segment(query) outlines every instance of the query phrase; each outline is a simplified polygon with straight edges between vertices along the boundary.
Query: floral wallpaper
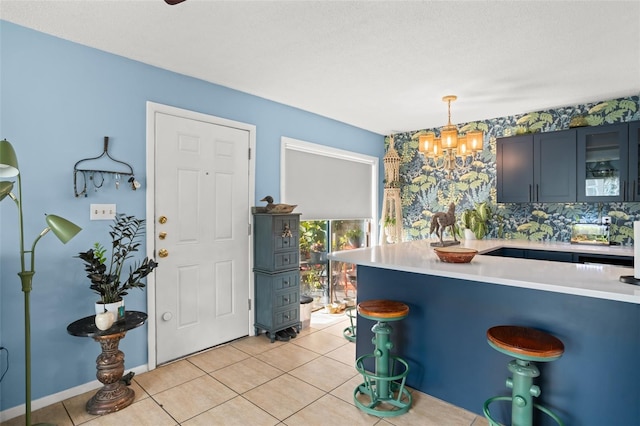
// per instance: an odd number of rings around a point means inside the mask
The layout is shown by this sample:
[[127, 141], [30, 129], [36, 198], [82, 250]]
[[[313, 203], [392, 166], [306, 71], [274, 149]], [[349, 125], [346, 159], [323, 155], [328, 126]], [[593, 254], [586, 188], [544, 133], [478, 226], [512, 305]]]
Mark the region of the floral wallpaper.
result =
[[[430, 220], [434, 213], [445, 211], [451, 202], [456, 203], [456, 215], [480, 202], [488, 201], [493, 213], [488, 238], [525, 239], [539, 241], [570, 241], [572, 223], [597, 223], [600, 216], [609, 216], [613, 219], [610, 233], [612, 242], [627, 245], [633, 244], [633, 220], [640, 220], [640, 203], [565, 203], [496, 204], [496, 138], [526, 132], [547, 132], [568, 129], [572, 118], [583, 117], [588, 125], [625, 122], [640, 120], [640, 96], [629, 97], [493, 119], [457, 125], [459, 132], [464, 133], [476, 129], [484, 131], [484, 148], [473, 158], [467, 158], [463, 165], [458, 158], [456, 168], [448, 179], [448, 171], [434, 168], [434, 163], [418, 151], [418, 137], [428, 130], [439, 134], [439, 129], [427, 129], [393, 135], [394, 145], [401, 158], [400, 173], [404, 240], [429, 239]], [[386, 137], [387, 146], [390, 138]]]

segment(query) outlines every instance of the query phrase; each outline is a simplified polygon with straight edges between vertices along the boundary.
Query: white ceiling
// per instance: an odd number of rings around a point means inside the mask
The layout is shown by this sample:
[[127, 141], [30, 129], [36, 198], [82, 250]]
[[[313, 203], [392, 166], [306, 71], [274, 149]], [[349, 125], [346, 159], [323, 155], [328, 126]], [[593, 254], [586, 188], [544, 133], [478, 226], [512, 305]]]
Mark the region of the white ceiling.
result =
[[0, 15], [2, 19], [95, 48], [306, 110], [382, 134], [443, 126], [447, 119], [446, 104], [441, 101], [443, 95], [456, 94], [459, 100], [452, 105], [452, 123], [459, 123], [640, 94], [640, 3], [636, 1], [291, 1], [239, 1], [189, 0], [171, 7], [162, 0], [62, 1], [1, 0]]

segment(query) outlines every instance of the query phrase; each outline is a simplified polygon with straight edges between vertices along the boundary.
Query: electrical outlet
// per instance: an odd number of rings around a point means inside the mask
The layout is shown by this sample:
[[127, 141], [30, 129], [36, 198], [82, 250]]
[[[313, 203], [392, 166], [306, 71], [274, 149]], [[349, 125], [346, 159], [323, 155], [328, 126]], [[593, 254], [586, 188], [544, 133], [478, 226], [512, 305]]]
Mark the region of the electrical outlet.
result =
[[610, 225], [611, 223], [611, 217], [607, 216], [603, 216], [602, 219], [601, 224], [606, 225]]
[[90, 204], [90, 220], [111, 220], [115, 218], [116, 212], [116, 204]]

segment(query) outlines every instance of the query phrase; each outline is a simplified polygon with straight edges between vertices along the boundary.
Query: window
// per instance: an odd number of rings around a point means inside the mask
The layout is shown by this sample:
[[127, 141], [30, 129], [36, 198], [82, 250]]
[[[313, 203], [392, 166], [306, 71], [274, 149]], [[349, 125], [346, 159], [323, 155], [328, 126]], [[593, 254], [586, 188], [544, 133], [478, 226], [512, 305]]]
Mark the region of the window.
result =
[[281, 143], [281, 195], [283, 202], [298, 205], [296, 211], [301, 213], [300, 245], [301, 251], [301, 293], [313, 297], [315, 310], [333, 302], [342, 303], [345, 299], [355, 301], [357, 284], [355, 265], [327, 261], [326, 252], [369, 246], [377, 237], [377, 228], [370, 223], [377, 223], [378, 187], [378, 158], [283, 137]]

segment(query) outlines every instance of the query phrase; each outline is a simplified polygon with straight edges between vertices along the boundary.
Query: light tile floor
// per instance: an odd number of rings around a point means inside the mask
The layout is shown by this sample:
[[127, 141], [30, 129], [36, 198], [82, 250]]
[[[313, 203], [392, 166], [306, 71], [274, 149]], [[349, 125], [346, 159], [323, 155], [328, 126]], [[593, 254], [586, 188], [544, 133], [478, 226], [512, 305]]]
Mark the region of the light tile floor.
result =
[[[412, 389], [413, 405], [410, 411], [402, 416], [383, 419], [363, 413], [353, 405], [353, 389], [362, 382], [354, 367], [355, 345], [342, 337], [342, 330], [349, 325], [347, 317], [316, 312], [312, 315], [311, 326], [288, 342], [271, 342], [264, 336], [246, 337], [135, 376], [132, 383], [136, 396], [134, 403], [122, 411], [102, 416], [94, 416], [85, 412], [85, 403], [96, 391], [86, 393], [36, 411], [32, 414], [32, 423], [47, 422], [60, 426], [183, 425], [187, 426], [208, 425], [329, 425], [334, 424], [357, 425], [484, 426], [488, 424], [484, 418]], [[1, 424], [11, 426], [24, 424], [24, 415]]]

